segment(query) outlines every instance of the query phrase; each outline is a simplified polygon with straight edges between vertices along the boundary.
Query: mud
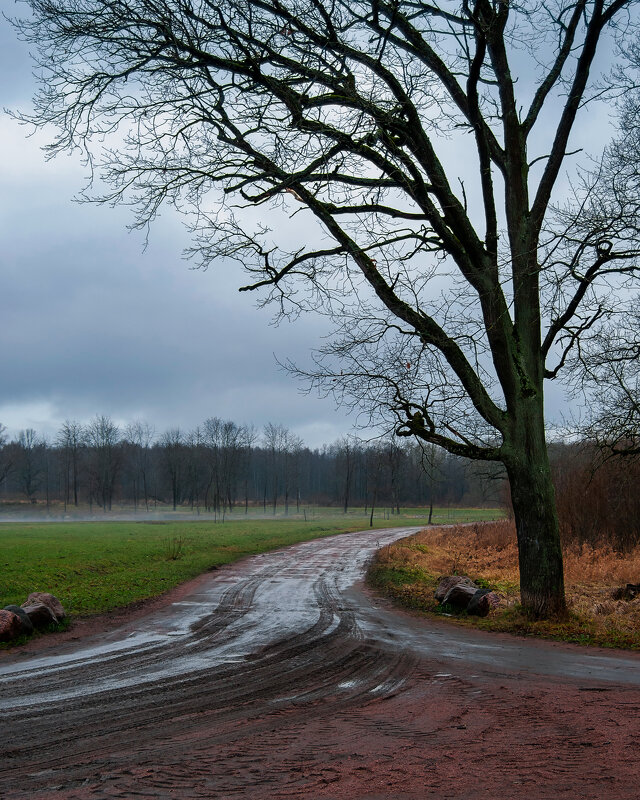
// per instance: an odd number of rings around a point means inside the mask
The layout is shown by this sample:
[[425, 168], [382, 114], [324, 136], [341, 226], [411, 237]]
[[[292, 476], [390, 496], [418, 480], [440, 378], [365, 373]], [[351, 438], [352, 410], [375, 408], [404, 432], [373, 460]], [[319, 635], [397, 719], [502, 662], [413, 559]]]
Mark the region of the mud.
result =
[[361, 576], [374, 549], [413, 531], [407, 528], [338, 536], [255, 557], [199, 579], [152, 606], [140, 609], [112, 630], [104, 619], [97, 635], [88, 635], [88, 624], [29, 650], [6, 653], [0, 661], [0, 797], [40, 800], [98, 798], [350, 798], [468, 798], [481, 796], [535, 800], [566, 798], [637, 800], [640, 796], [640, 656], [543, 643], [467, 631], [399, 611], [363, 589]]

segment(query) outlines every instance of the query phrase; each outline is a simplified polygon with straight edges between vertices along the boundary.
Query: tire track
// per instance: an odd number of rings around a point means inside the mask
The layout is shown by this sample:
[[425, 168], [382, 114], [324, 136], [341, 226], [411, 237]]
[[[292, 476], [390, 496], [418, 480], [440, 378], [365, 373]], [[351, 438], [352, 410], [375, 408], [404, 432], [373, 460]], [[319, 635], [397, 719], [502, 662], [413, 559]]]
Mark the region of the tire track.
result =
[[[34, 659], [34, 665], [18, 665], [18, 681], [3, 664], [1, 715], [0, 786], [20, 783], [21, 790], [32, 793], [52, 783], [52, 772], [64, 770], [66, 791], [82, 778], [88, 765], [110, 751], [125, 752], [131, 747], [157, 761], [182, 737], [193, 747], [203, 739], [207, 748], [228, 734], [215, 735], [211, 730], [242, 720], [244, 730], [265, 713], [285, 715], [287, 710], [322, 704], [321, 714], [331, 714], [337, 703], [343, 709], [371, 693], [376, 696], [388, 694], [405, 679], [412, 659], [406, 654], [385, 652], [365, 643], [352, 610], [342, 601], [331, 561], [322, 556], [320, 564], [308, 563], [308, 547], [300, 546], [293, 561], [280, 554], [254, 559], [250, 573], [235, 569], [221, 581], [213, 580], [210, 595], [178, 604], [169, 615], [159, 614], [148, 632], [124, 632], [106, 644], [82, 649], [57, 659]], [[371, 537], [361, 536], [350, 546], [356, 556], [364, 548], [371, 553]], [[281, 607], [276, 619], [267, 619], [263, 605]], [[292, 581], [298, 594], [290, 593]]]
[[[572, 776], [586, 774], [600, 794], [583, 785], [581, 798], [602, 797], [605, 789], [619, 800], [638, 800], [629, 787], [640, 780], [636, 746], [640, 731], [640, 659], [633, 654], [613, 655], [478, 634], [457, 628], [428, 625], [364, 593], [359, 581], [374, 549], [412, 531], [401, 530], [343, 535], [256, 557], [216, 573], [198, 591], [172, 606], [99, 639], [61, 648], [51, 656], [11, 657], [0, 662], [0, 796], [9, 800], [65, 800], [154, 798], [311, 798], [321, 800], [442, 797], [465, 798], [480, 791], [521, 800], [566, 797]], [[627, 761], [628, 782], [615, 771], [609, 750], [612, 744]]]

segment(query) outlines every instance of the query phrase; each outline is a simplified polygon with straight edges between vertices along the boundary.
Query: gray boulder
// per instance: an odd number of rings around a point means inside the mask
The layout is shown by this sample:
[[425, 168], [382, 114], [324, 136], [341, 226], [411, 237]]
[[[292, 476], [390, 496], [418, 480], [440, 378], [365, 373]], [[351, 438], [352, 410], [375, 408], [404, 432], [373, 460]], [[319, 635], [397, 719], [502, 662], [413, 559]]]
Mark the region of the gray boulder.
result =
[[437, 601], [441, 603], [443, 602], [445, 597], [452, 587], [459, 585], [473, 587], [474, 590], [478, 588], [471, 579], [465, 576], [460, 576], [454, 575], [441, 578], [435, 591], [434, 596]]
[[49, 606], [42, 603], [35, 603], [32, 605], [27, 605], [23, 604], [22, 608], [25, 611], [35, 628], [44, 628], [51, 624], [57, 624], [59, 620]]
[[460, 583], [452, 586], [442, 600], [442, 604], [452, 606], [455, 610], [460, 611], [466, 610], [471, 600], [479, 590], [475, 585], [469, 585]]
[[30, 619], [24, 608], [14, 605], [8, 605], [3, 609], [13, 613], [20, 619], [20, 634], [25, 634], [30, 635], [34, 629], [33, 624]]
[[499, 596], [493, 592], [486, 589], [478, 589], [471, 598], [466, 609], [469, 614], [484, 617], [488, 615], [492, 609], [499, 607]]
[[52, 594], [45, 592], [32, 592], [22, 606], [23, 607], [36, 605], [41, 603], [49, 607], [57, 619], [59, 621], [65, 618], [66, 613], [60, 601]]
[[611, 594], [612, 598], [616, 600], [624, 600], [631, 601], [640, 595], [640, 584], [629, 584], [624, 587], [620, 587], [613, 590]]

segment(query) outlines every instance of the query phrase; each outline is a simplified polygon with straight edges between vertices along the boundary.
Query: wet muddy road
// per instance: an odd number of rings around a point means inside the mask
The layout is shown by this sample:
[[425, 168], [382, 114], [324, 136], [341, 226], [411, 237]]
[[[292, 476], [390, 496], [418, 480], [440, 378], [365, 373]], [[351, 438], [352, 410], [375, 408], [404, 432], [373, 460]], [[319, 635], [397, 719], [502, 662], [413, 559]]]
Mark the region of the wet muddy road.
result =
[[640, 657], [470, 632], [405, 614], [366, 592], [361, 582], [366, 563], [376, 548], [412, 532], [411, 528], [342, 535], [251, 558], [210, 575], [178, 601], [106, 634], [36, 652], [14, 652], [0, 659], [0, 797], [67, 800], [87, 798], [367, 798], [450, 798], [492, 797], [540, 800], [547, 798], [640, 799]]

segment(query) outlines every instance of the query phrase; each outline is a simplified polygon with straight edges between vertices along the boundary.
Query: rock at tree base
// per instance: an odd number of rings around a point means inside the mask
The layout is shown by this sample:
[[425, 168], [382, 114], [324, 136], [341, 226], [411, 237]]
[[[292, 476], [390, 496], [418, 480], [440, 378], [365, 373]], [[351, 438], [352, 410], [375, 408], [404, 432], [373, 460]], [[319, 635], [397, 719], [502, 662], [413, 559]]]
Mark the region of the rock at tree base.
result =
[[34, 626], [24, 608], [14, 605], [8, 605], [3, 609], [13, 613], [20, 619], [20, 634], [24, 634], [28, 635], [33, 634]]
[[434, 597], [438, 602], [443, 603], [446, 595], [454, 586], [461, 585], [471, 587], [475, 590], [478, 588], [471, 579], [465, 576], [460, 576], [454, 575], [441, 578], [434, 593]]
[[612, 598], [618, 600], [624, 600], [631, 601], [640, 595], [640, 584], [627, 584], [626, 587], [621, 587], [614, 590], [611, 594]]
[[22, 607], [28, 616], [35, 628], [41, 628], [46, 627], [51, 624], [58, 624], [58, 619], [50, 607], [42, 603], [35, 603], [32, 605], [23, 605]]
[[0, 641], [8, 642], [18, 637], [21, 632], [21, 624], [20, 619], [14, 612], [4, 609], [0, 610]]
[[442, 605], [449, 605], [460, 611], [467, 609], [470, 601], [478, 591], [484, 591], [479, 589], [474, 585], [470, 585], [460, 583], [452, 586], [442, 600]]
[[26, 601], [22, 605], [23, 608], [27, 606], [33, 606], [39, 604], [43, 604], [49, 607], [55, 616], [57, 621], [64, 619], [66, 615], [64, 608], [58, 599], [52, 594], [44, 592], [34, 592], [29, 595]]
[[483, 589], [478, 589], [474, 595], [472, 596], [466, 609], [469, 614], [485, 617], [489, 614], [491, 610], [498, 607], [499, 603], [499, 597], [493, 592]]

